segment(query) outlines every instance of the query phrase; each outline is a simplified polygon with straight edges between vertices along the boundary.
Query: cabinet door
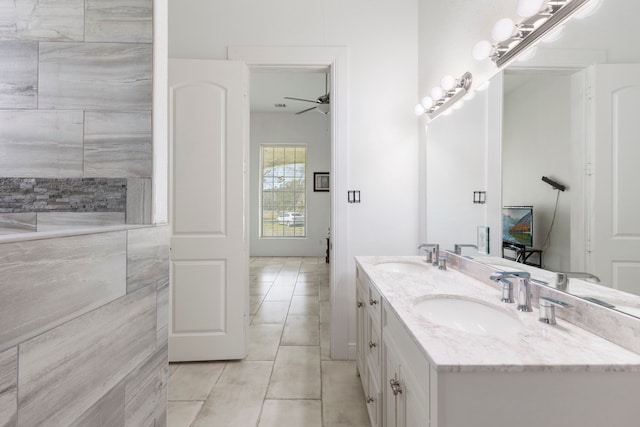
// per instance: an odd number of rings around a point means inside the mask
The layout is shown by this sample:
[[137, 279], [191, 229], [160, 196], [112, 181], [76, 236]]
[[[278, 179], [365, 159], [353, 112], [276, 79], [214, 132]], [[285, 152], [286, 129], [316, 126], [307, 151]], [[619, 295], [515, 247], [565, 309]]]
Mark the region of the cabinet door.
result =
[[356, 321], [356, 331], [357, 335], [356, 348], [356, 359], [358, 372], [360, 375], [366, 393], [366, 378], [367, 372], [365, 363], [366, 355], [366, 343], [369, 341], [366, 333], [366, 322], [368, 317], [364, 303], [366, 301], [363, 293], [360, 287], [360, 282], [356, 288], [356, 302], [357, 306]]
[[391, 385], [398, 385], [400, 378], [400, 364], [396, 349], [385, 340], [383, 343], [383, 366], [384, 375], [382, 387], [383, 411], [384, 427], [397, 427], [403, 425], [401, 415], [404, 411], [404, 401], [399, 390]]

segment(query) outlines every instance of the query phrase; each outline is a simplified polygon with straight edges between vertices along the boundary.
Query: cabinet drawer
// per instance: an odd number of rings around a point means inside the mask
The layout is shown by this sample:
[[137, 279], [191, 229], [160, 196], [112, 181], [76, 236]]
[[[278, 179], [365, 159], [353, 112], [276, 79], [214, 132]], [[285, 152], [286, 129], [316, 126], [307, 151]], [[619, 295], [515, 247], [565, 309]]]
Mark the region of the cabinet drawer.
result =
[[368, 386], [365, 394], [367, 409], [371, 424], [372, 427], [378, 427], [382, 425], [381, 421], [382, 397], [379, 380], [376, 374], [375, 368], [368, 362], [367, 367], [369, 372], [368, 379]]
[[380, 327], [378, 323], [372, 318], [368, 315], [368, 336], [369, 340], [365, 343], [366, 347], [366, 352], [372, 364], [374, 369], [379, 370], [381, 366], [381, 347], [382, 347]]
[[380, 325], [381, 314], [382, 308], [382, 300], [380, 295], [376, 288], [371, 285], [368, 288], [368, 299], [366, 303], [368, 310], [372, 318]]

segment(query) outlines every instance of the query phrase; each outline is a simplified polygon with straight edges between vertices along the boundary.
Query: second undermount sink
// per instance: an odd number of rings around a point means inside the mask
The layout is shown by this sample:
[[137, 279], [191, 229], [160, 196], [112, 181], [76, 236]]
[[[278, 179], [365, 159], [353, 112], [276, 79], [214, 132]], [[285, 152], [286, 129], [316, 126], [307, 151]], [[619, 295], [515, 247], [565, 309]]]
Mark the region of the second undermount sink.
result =
[[421, 315], [432, 322], [467, 333], [502, 336], [508, 335], [512, 336], [523, 330], [523, 324], [515, 317], [504, 310], [481, 301], [455, 296], [442, 295], [417, 298], [413, 305], [414, 309]]
[[424, 265], [412, 262], [396, 261], [398, 262], [387, 262], [381, 263], [376, 265], [376, 268], [386, 271], [398, 273], [417, 274], [426, 272], [428, 268], [426, 264]]

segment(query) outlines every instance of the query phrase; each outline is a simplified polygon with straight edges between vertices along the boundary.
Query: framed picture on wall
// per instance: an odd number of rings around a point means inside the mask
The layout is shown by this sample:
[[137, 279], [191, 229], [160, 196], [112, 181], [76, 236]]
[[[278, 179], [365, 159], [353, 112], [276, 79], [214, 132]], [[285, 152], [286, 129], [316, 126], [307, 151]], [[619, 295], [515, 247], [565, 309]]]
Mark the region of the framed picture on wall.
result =
[[329, 176], [329, 172], [314, 172], [314, 191], [318, 192], [319, 191], [330, 191]]

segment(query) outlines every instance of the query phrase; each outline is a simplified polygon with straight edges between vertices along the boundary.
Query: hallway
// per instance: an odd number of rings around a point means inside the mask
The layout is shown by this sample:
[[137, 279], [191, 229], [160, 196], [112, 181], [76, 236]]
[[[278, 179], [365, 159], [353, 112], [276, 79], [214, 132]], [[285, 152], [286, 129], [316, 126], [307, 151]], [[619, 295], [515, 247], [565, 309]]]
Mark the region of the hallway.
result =
[[170, 364], [168, 426], [175, 427], [259, 426], [316, 427], [356, 427], [369, 425], [363, 393], [354, 361], [332, 361], [329, 356], [330, 312], [329, 266], [322, 257], [254, 257], [250, 263], [250, 307], [249, 348], [248, 357], [242, 361]]

